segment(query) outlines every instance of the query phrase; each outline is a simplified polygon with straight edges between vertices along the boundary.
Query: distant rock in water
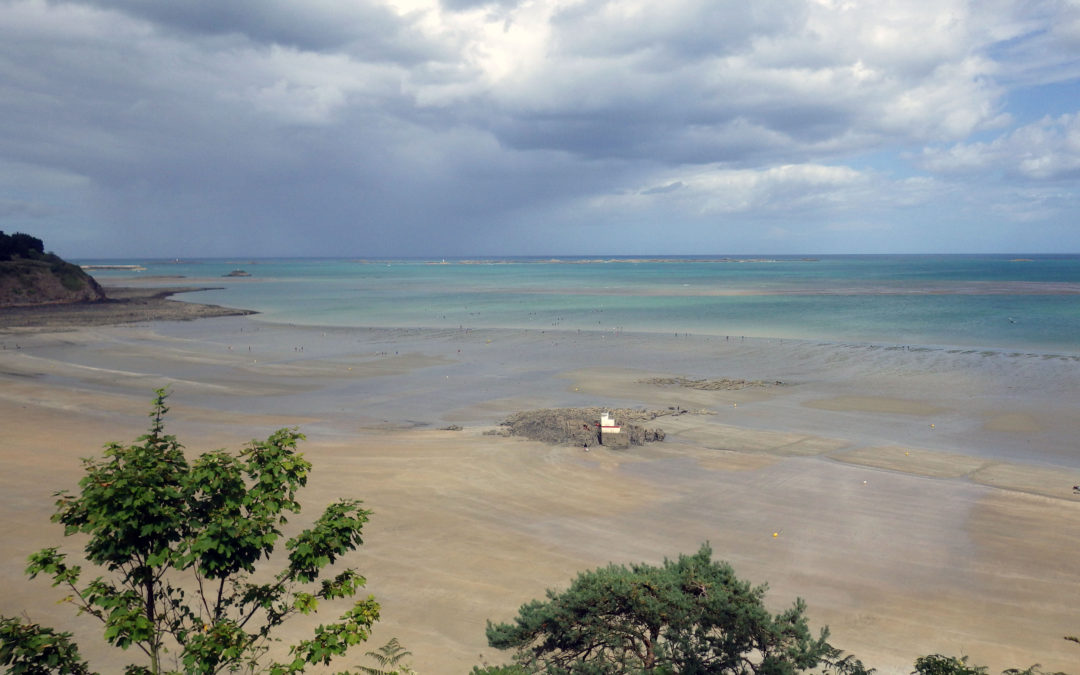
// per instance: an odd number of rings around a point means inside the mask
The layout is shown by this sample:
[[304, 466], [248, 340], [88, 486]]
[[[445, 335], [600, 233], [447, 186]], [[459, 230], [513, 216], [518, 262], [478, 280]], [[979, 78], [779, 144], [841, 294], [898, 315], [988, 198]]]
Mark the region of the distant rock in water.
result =
[[251, 275], [250, 273], [242, 269], [236, 269], [222, 276], [229, 277], [250, 277]]
[[67, 262], [52, 253], [40, 254], [37, 259], [21, 258], [0, 261], [0, 307], [18, 307], [51, 304], [64, 304], [102, 301], [106, 299], [105, 293], [96, 281], [78, 266]]
[[771, 383], [760, 380], [753, 380], [722, 378], [709, 380], [703, 379], [691, 379], [683, 377], [667, 377], [663, 378], [652, 378], [639, 380], [640, 383], [661, 386], [678, 386], [686, 388], [709, 391], [716, 391], [739, 390], [750, 388], [766, 388], [772, 386], [783, 386], [783, 382], [778, 380]]

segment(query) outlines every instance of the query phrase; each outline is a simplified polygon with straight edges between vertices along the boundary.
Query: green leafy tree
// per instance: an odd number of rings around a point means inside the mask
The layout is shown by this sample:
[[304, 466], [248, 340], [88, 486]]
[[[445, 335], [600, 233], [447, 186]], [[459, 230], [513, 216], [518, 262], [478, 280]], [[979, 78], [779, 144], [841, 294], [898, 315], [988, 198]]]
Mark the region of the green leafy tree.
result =
[[[304, 672], [309, 665], [325, 664], [367, 638], [380, 610], [372, 596], [356, 601], [337, 621], [318, 626], [312, 637], [290, 646], [287, 660], [264, 664], [274, 629], [294, 615], [315, 613], [320, 601], [355, 597], [366, 580], [351, 568], [328, 577], [330, 565], [362, 543], [361, 531], [370, 514], [357, 500], [343, 500], [329, 505], [313, 525], [286, 541], [287, 561], [276, 574], [256, 574], [256, 564], [272, 555], [289, 515], [301, 512], [296, 492], [306, 485], [310, 465], [295, 448], [303, 436], [294, 429], [281, 429], [262, 442], [252, 441], [237, 457], [223, 450], [205, 453], [189, 465], [176, 438], [164, 433], [166, 391], [156, 391], [149, 432], [131, 445], [108, 444], [101, 459], [86, 459], [78, 495], [60, 491], [53, 520], [63, 525], [65, 535], [85, 535], [85, 559], [106, 572], [85, 581], [82, 569], [53, 546], [31, 555], [27, 572], [32, 577], [42, 574], [70, 592], [66, 600], [103, 623], [105, 641], [124, 650], [134, 647], [145, 655], [145, 664], [129, 666], [127, 673], [204, 673], [256, 671], [280, 675]], [[29, 667], [11, 672], [87, 672], [66, 634], [68, 670], [47, 668], [50, 647], [62, 644], [48, 639], [51, 630], [5, 617], [1, 656], [6, 664], [37, 659], [44, 671]]]
[[535, 600], [523, 605], [513, 623], [487, 624], [489, 646], [514, 651], [515, 664], [525, 672], [570, 674], [667, 673], [788, 675], [817, 667], [852, 674], [869, 673], [856, 658], [845, 657], [827, 642], [827, 628], [814, 638], [806, 623], [804, 603], [798, 599], [790, 609], [773, 616], [763, 605], [766, 586], [753, 587], [737, 578], [729, 564], [711, 559], [712, 549], [706, 544], [696, 554], [665, 561], [663, 565], [613, 565], [580, 574], [565, 592], [548, 591], [546, 601]]
[[0, 665], [7, 667], [7, 672], [13, 675], [45, 675], [51, 673], [61, 673], [69, 675], [90, 675], [89, 665], [82, 659], [77, 646], [70, 640], [72, 634], [58, 632], [46, 627], [12, 618], [2, 617], [0, 621]]
[[1012, 668], [1002, 671], [1002, 675], [1066, 675], [1068, 674], [1061, 671], [1050, 672], [1042, 670], [1040, 664], [1035, 664], [1025, 669]]
[[528, 671], [515, 663], [510, 665], [493, 665], [475, 666], [469, 675], [528, 675]]
[[983, 675], [988, 669], [984, 666], [968, 665], [968, 656], [955, 657], [938, 654], [933, 654], [920, 657], [916, 660], [914, 665], [915, 669], [912, 675]]
[[[940, 654], [935, 654], [920, 657], [915, 661], [913, 675], [983, 675], [988, 671], [988, 667], [968, 664], [968, 656], [953, 657]], [[1068, 675], [1062, 672], [1048, 672], [1042, 670], [1040, 664], [1035, 664], [1025, 669], [1012, 668], [1002, 671], [1002, 675]]]

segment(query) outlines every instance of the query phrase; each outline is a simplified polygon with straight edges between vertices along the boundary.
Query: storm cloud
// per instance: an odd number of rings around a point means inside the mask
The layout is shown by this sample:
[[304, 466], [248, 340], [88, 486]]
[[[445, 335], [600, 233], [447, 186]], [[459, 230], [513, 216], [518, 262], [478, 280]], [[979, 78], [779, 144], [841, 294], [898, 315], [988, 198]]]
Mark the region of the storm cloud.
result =
[[1071, 2], [768, 0], [756, 2], [593, 0], [476, 1], [464, 0], [184, 2], [11, 0], [0, 2], [0, 230], [32, 232], [67, 256], [400, 255], [879, 252], [1080, 250], [1080, 231], [1073, 224], [1080, 174], [1080, 10]]

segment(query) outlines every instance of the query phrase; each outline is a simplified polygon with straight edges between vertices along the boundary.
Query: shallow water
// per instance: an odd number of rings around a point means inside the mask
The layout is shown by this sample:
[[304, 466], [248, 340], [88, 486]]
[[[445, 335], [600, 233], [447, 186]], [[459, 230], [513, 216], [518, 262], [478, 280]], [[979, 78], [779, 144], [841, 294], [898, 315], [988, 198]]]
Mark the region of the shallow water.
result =
[[[291, 324], [350, 327], [514, 328], [616, 331], [795, 338], [820, 340], [1080, 353], [1080, 255], [995, 256], [832, 256], [810, 260], [793, 258], [703, 259], [692, 258], [587, 260], [566, 258], [557, 261], [521, 258], [479, 261], [367, 261], [307, 259], [230, 261], [121, 261], [146, 266], [146, 272], [94, 272], [103, 282], [118, 283], [133, 276], [175, 275], [212, 280], [224, 287], [183, 299], [259, 310], [260, 320]], [[223, 278], [237, 267], [248, 271], [251, 278]]]

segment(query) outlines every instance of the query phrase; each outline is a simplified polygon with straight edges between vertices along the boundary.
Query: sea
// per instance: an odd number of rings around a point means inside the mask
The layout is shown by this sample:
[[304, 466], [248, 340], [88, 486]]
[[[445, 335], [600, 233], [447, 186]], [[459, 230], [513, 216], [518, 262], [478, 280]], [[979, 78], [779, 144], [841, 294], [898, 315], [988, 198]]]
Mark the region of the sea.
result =
[[529, 257], [417, 259], [327, 259], [319, 258], [154, 260], [78, 260], [83, 265], [134, 265], [139, 269], [94, 269], [90, 273], [107, 285], [140, 278], [167, 286], [194, 282], [214, 289], [179, 295], [177, 299], [255, 310], [260, 321], [308, 326], [461, 329], [495, 328], [582, 331], [604, 331], [803, 339], [836, 342], [955, 347], [1080, 355], [1080, 254], [1010, 254], [1006, 255], [853, 255], [793, 256]]

